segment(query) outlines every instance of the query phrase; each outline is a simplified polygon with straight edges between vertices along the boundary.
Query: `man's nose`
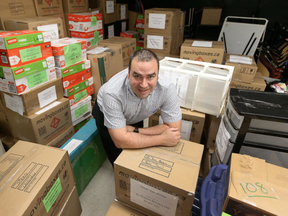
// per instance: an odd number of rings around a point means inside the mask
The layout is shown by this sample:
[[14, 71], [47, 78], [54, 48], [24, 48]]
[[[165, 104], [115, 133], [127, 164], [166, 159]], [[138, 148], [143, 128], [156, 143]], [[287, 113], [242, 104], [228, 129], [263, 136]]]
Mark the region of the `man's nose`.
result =
[[148, 86], [147, 80], [144, 78], [140, 84], [140, 86], [144, 88]]

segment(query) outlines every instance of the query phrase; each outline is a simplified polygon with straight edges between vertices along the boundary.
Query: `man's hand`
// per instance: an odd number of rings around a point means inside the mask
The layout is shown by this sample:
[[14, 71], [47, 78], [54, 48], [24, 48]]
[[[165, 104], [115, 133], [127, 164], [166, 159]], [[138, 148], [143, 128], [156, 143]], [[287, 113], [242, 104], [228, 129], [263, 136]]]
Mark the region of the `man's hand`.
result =
[[165, 142], [162, 144], [165, 146], [173, 146], [177, 145], [177, 144], [181, 138], [181, 134], [178, 129], [179, 128], [170, 128], [168, 129], [167, 129], [161, 134], [164, 138], [165, 136]]

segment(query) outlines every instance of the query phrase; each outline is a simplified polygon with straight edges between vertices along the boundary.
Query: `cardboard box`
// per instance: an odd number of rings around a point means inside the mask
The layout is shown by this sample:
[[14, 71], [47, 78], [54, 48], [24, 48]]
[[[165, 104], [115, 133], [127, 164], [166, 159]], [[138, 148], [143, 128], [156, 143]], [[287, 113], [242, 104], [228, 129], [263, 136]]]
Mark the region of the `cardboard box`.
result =
[[129, 62], [129, 59], [130, 55], [136, 51], [136, 39], [132, 38], [126, 38], [115, 36], [115, 37], [103, 40], [104, 41], [99, 41], [98, 45], [102, 46], [103, 45], [117, 45], [121, 47], [122, 48], [123, 62], [123, 67], [128, 66]]
[[71, 109], [72, 122], [73, 126], [74, 126], [79, 123], [85, 119], [90, 117], [92, 114], [91, 97], [92, 96], [89, 96], [75, 104], [70, 107]]
[[54, 14], [43, 16], [41, 16], [48, 19], [53, 18], [60, 18], [62, 21], [63, 25], [63, 31], [65, 32], [61, 33], [61, 29], [62, 29], [59, 25], [61, 23], [57, 23], [59, 31], [59, 38], [69, 37], [67, 36], [69, 36], [68, 32], [69, 34], [69, 29], [68, 25], [67, 16], [64, 15], [64, 13], [59, 13], [61, 14]]
[[[170, 216], [190, 215], [191, 210], [193, 203], [203, 149], [203, 145], [182, 140], [181, 139], [176, 147], [157, 147], [133, 150], [123, 150], [114, 163], [114, 170], [116, 194], [116, 199], [130, 206], [150, 215], [161, 215]], [[182, 179], [180, 176], [186, 176]]]
[[77, 63], [68, 67], [60, 68], [57, 67], [55, 68], [56, 70], [57, 77], [63, 77], [63, 78], [74, 74], [84, 70], [92, 68], [91, 67], [90, 60], [85, 60], [87, 61], [82, 61], [79, 63]]
[[[80, 196], [84, 190], [95, 175], [106, 159], [106, 154], [103, 146], [101, 140], [100, 136], [99, 131], [96, 126], [95, 119], [91, 118], [77, 133], [75, 133], [73, 137], [66, 142], [61, 148], [68, 150], [71, 162], [75, 177], [77, 190]], [[79, 141], [76, 144], [75, 140]]]
[[74, 135], [74, 128], [72, 125], [67, 129], [62, 131], [62, 133], [57, 137], [50, 142], [45, 145], [55, 147], [59, 148], [68, 140]]
[[28, 91], [33, 89], [57, 78], [55, 68], [48, 68], [48, 69], [38, 72], [32, 74], [28, 76], [17, 79], [16, 80], [12, 79], [0, 79], [0, 90], [8, 93], [17, 94], [21, 94]]
[[103, 14], [103, 23], [106, 24], [112, 23], [117, 21], [116, 3], [116, 0], [99, 0], [99, 8], [102, 10]]
[[[129, 10], [128, 12], [129, 24], [129, 28], [127, 29], [135, 31], [136, 29], [136, 22], [138, 15], [145, 15], [143, 14], [138, 12], [132, 11]], [[143, 28], [144, 30], [144, 27]]]
[[35, 17], [36, 15], [34, 4], [32, 0], [24, 0], [20, 1], [10, 0], [6, 0], [4, 1], [0, 1], [0, 17], [1, 21], [0, 24], [0, 28], [1, 30], [5, 30], [4, 24], [4, 20], [11, 18], [15, 18], [30, 17]]
[[62, 83], [60, 78], [53, 80], [31, 90], [21, 94], [22, 95], [13, 95], [8, 93], [0, 92], [0, 97], [4, 106], [22, 115], [28, 116], [33, 114], [35, 113], [49, 104], [56, 100], [60, 100], [63, 96]]
[[145, 10], [145, 21], [144, 28], [145, 34], [149, 34], [152, 33], [160, 35], [176, 35], [174, 32], [178, 30], [180, 21], [180, 9], [172, 8], [153, 8], [151, 9]]
[[120, 20], [124, 20], [128, 19], [128, 4], [116, 4], [116, 17], [117, 21]]
[[81, 82], [79, 82], [79, 83], [72, 86], [69, 85], [69, 86], [63, 89], [64, 91], [63, 90], [63, 95], [66, 97], [68, 97], [72, 95], [77, 93], [82, 90], [93, 84], [93, 77], [91, 77], [86, 80], [81, 80]]
[[67, 151], [61, 149], [53, 148], [33, 143], [22, 141], [18, 141], [5, 155], [0, 158], [1, 168], [3, 172], [1, 178], [0, 187], [2, 188], [0, 202], [1, 213], [8, 216], [23, 215], [41, 215], [45, 216], [52, 215], [58, 215], [69, 195], [75, 186], [75, 181], [71, 165]]
[[56, 67], [55, 66], [54, 56], [50, 56], [45, 59], [34, 62], [17, 67], [8, 67], [0, 66], [0, 77], [3, 78], [11, 80], [16, 80], [30, 75], [47, 69]]
[[46, 35], [50, 35], [48, 33], [40, 31], [35, 31], [19, 29], [14, 29], [12, 30], [16, 32], [0, 32], [0, 49], [5, 50], [18, 48], [25, 47], [32, 45], [43, 44], [44, 42], [48, 42], [51, 40], [46, 40]]
[[82, 61], [84, 61], [87, 59], [86, 54], [86, 41], [68, 38], [63, 38], [61, 39], [52, 41], [51, 43], [53, 55], [54, 55], [55, 63], [56, 67], [61, 68], [69, 67], [70, 66]]
[[[215, 146], [216, 137], [219, 127], [221, 121], [221, 117], [219, 115], [218, 119], [217, 117], [212, 115], [206, 114], [205, 119], [205, 123], [203, 132], [203, 136], [205, 140], [205, 146], [206, 148], [214, 150]], [[223, 113], [224, 111], [224, 107], [222, 112]]]
[[231, 161], [227, 172], [228, 188], [227, 196], [223, 206], [223, 212], [233, 215], [236, 211], [238, 215], [286, 215], [288, 210], [287, 201], [288, 203], [288, 191], [287, 182], [285, 179], [288, 173], [288, 169], [267, 163], [262, 159], [251, 157], [247, 155], [242, 155], [233, 153], [231, 157]]
[[47, 16], [45, 17], [38, 17], [26, 18], [9, 19], [4, 21], [6, 30], [8, 31], [27, 30], [37, 30], [37, 26], [49, 25], [53, 24], [57, 24], [59, 38], [61, 38], [65, 37], [64, 30], [64, 20], [63, 20], [59, 17], [51, 17]]
[[[89, 80], [87, 79], [91, 78], [91, 68], [84, 70], [69, 76], [62, 78], [62, 82], [64, 90], [65, 92], [65, 89], [68, 89], [80, 83], [85, 80]], [[93, 81], [92, 82], [93, 84]]]
[[201, 21], [201, 25], [219, 25], [222, 11], [222, 8], [216, 8], [208, 7], [204, 7], [203, 10]]
[[114, 201], [111, 205], [107, 212], [105, 216], [116, 216], [114, 215], [123, 216], [145, 216], [145, 215], [131, 208], [130, 208], [122, 203], [118, 201]]
[[94, 84], [91, 84], [91, 85], [80, 91], [74, 94], [69, 96], [70, 97], [66, 97], [69, 99], [70, 106], [71, 106], [77, 103], [83, 99], [90, 95], [93, 95], [95, 91]]
[[80, 13], [70, 14], [69, 13], [67, 18], [69, 22], [69, 30], [72, 31], [85, 32], [89, 32], [98, 30], [103, 29], [102, 14], [98, 13], [98, 14], [91, 12], [86, 12], [84, 13]]
[[[194, 111], [189, 110], [187, 109], [181, 108], [182, 116], [181, 138], [189, 141], [193, 142], [200, 143], [205, 121], [205, 114]], [[160, 108], [155, 114], [149, 117], [149, 127], [159, 125], [159, 118], [161, 114]], [[164, 122], [163, 121], [162, 118], [160, 124]]]
[[65, 13], [76, 13], [87, 12], [88, 10], [88, 0], [62, 0], [63, 4], [63, 9]]
[[[257, 72], [252, 83], [250, 84], [238, 81], [236, 81], [232, 80], [230, 83], [229, 88], [243, 89], [250, 90], [261, 91], [265, 91], [266, 85], [266, 83], [260, 72]], [[229, 93], [229, 90], [228, 91]]]
[[52, 52], [51, 43], [49, 42], [48, 42], [36, 45], [31, 45], [28, 47], [14, 48], [16, 49], [6, 50], [0, 49], [1, 57], [0, 64], [1, 66], [12, 67], [16, 67], [20, 66], [41, 60], [45, 59], [48, 57], [52, 56]]
[[86, 41], [86, 47], [89, 48], [93, 46], [98, 45], [98, 42], [101, 40], [103, 40], [103, 34], [102, 37], [100, 36], [96, 38], [95, 37], [89, 38], [79, 38], [71, 37], [77, 39], [81, 40], [79, 39]]
[[62, 0], [56, 0], [42, 1], [34, 0], [35, 7], [37, 15], [38, 16], [54, 14], [64, 13], [63, 12]]
[[103, 29], [99, 29], [94, 31], [89, 32], [85, 32], [71, 31], [70, 32], [71, 37], [80, 38], [88, 38], [97, 37], [97, 33], [99, 36], [99, 37], [103, 39]]
[[[258, 69], [258, 68], [253, 56], [248, 56], [229, 54], [225, 54], [225, 65], [227, 65], [234, 66], [234, 70], [232, 80], [237, 81], [239, 81], [247, 83], [252, 83]], [[247, 64], [243, 63], [247, 61]], [[249, 61], [252, 64], [248, 64]]]
[[209, 62], [218, 64], [222, 64], [223, 59], [224, 55], [224, 43], [220, 41], [212, 41], [212, 47], [206, 47], [192, 46], [194, 40], [188, 39], [186, 39], [182, 45], [181, 47], [180, 58], [183, 59], [188, 59], [198, 61]]
[[179, 50], [177, 47], [177, 36], [167, 35], [162, 35], [151, 33], [146, 33], [146, 31], [145, 30], [144, 37], [144, 48], [146, 48], [154, 52], [165, 55], [169, 55], [172, 54], [177, 55], [179, 54]]
[[120, 33], [120, 37], [135, 38], [136, 40], [136, 44], [139, 39], [140, 35], [138, 32], [134, 31], [124, 31]]
[[57, 137], [66, 129], [72, 125], [70, 108], [69, 104], [69, 100], [65, 98], [62, 98], [58, 101], [56, 101], [42, 109], [36, 113], [29, 116], [22, 116], [8, 109], [5, 109], [5, 114], [10, 126], [10, 130], [12, 135], [16, 138], [21, 140], [25, 140], [41, 144], [46, 144], [50, 142]]
[[184, 35], [185, 27], [186, 11], [181, 11], [180, 14], [180, 22], [178, 31], [177, 36], [177, 47], [179, 47], [179, 49], [182, 45], [184, 41]]
[[79, 198], [77, 191], [77, 187], [76, 189], [75, 185], [71, 192], [66, 201], [64, 204], [64, 205], [59, 214], [59, 216], [66, 216], [71, 215], [80, 216], [82, 212], [82, 209]]
[[101, 86], [105, 83], [115, 74], [124, 69], [123, 64], [122, 50], [120, 46], [110, 45], [105, 46], [105, 47], [97, 45], [88, 49], [88, 59], [91, 60], [91, 65], [93, 80], [95, 91], [95, 92], [91, 98], [95, 99]]

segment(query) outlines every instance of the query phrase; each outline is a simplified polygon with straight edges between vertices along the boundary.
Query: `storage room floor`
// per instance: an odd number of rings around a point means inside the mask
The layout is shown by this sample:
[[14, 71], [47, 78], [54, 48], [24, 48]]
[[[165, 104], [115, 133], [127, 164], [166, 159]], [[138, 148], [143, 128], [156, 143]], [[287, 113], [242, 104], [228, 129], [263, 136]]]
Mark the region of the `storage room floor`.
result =
[[107, 158], [102, 166], [80, 196], [80, 200], [82, 208], [82, 212], [81, 216], [105, 216], [106, 213], [114, 200], [115, 196], [115, 185], [113, 168]]

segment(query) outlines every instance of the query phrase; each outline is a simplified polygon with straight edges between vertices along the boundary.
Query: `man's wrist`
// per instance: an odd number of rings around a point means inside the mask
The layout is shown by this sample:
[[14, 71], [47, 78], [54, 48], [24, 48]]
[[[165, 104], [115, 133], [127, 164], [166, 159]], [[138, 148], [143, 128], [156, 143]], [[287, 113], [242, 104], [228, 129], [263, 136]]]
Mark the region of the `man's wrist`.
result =
[[139, 133], [139, 128], [137, 127], [136, 126], [133, 132], [138, 133]]

